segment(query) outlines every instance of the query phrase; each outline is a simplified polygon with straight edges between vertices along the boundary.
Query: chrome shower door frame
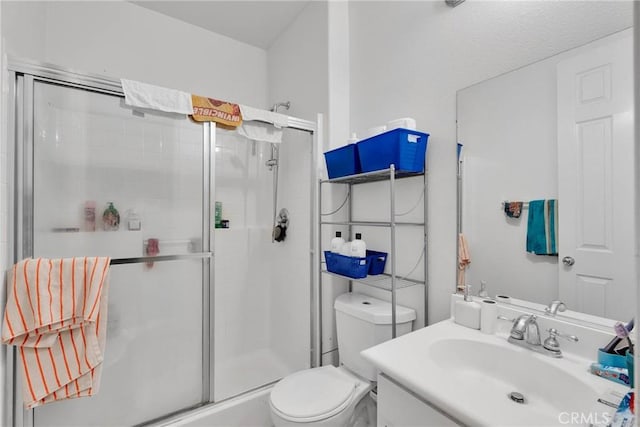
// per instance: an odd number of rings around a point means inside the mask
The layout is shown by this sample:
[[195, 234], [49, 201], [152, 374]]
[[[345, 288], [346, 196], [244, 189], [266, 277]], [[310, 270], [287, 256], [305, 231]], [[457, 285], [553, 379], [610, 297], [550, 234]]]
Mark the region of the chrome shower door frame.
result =
[[[8, 166], [10, 175], [8, 200], [14, 202], [9, 214], [8, 223], [9, 234], [8, 239], [8, 265], [33, 255], [33, 184], [34, 114], [33, 89], [36, 81], [120, 97], [124, 96], [119, 80], [80, 72], [49, 64], [10, 58], [8, 62], [8, 153]], [[214, 232], [211, 221], [215, 198], [215, 157], [216, 123], [203, 123], [203, 155], [202, 252], [197, 254], [167, 256], [156, 261], [199, 258], [203, 259], [202, 272], [203, 347], [202, 360], [202, 403], [197, 406], [216, 404], [213, 400], [214, 360], [212, 348], [214, 340], [214, 317], [212, 311], [215, 303], [214, 286]], [[321, 153], [321, 141], [322, 115], [318, 115], [318, 123], [289, 117], [287, 127], [310, 133], [312, 146], [310, 174], [311, 182], [310, 230], [311, 244], [309, 249], [311, 300], [310, 321], [311, 325], [310, 366], [319, 366], [320, 317], [318, 280], [314, 258], [318, 230], [312, 225], [317, 223], [318, 189], [318, 160]], [[22, 392], [17, 370], [19, 366], [15, 347], [7, 350], [5, 398], [2, 403], [6, 410], [3, 425], [34, 427], [34, 411], [22, 409], [20, 396]], [[123, 259], [121, 263], [145, 262], [144, 257]], [[169, 414], [162, 419], [176, 418], [194, 409], [188, 408], [178, 414]]]

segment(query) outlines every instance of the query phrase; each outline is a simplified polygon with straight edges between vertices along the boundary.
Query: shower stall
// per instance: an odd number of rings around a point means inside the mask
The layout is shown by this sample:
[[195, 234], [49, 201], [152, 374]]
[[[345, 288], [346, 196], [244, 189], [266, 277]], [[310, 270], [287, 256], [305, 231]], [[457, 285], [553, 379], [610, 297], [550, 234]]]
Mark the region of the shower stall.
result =
[[[119, 81], [74, 73], [62, 68], [24, 62], [9, 64], [12, 132], [9, 154], [14, 161], [14, 211], [10, 226], [15, 232], [11, 243], [15, 261], [29, 257], [111, 256], [107, 341], [101, 390], [95, 397], [68, 400], [26, 411], [22, 410], [20, 365], [13, 349], [8, 368], [13, 371], [12, 425], [25, 426], [141, 425], [240, 396], [269, 386], [287, 374], [316, 365], [313, 349], [317, 340], [317, 279], [313, 269], [314, 223], [317, 192], [317, 138], [315, 123], [291, 118], [279, 146], [277, 199], [272, 171], [266, 166], [273, 148], [268, 143], [251, 140], [209, 123], [196, 123], [182, 116], [134, 110], [125, 105]], [[283, 208], [289, 211], [288, 235], [285, 242], [272, 242], [273, 210]], [[117, 230], [104, 231], [102, 217], [110, 203], [120, 214]], [[228, 228], [214, 228], [215, 202], [219, 202]]]

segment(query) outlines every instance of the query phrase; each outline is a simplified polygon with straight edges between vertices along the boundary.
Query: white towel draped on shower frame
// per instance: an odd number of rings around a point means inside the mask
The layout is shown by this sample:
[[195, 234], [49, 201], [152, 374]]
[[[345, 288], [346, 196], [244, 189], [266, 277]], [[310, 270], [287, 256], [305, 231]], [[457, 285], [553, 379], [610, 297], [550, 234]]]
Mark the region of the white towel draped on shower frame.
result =
[[193, 107], [191, 94], [177, 90], [162, 87], [127, 79], [121, 79], [126, 104], [135, 107], [173, 113], [185, 114], [189, 115], [193, 114]]
[[252, 140], [261, 141], [271, 143], [282, 143], [283, 132], [282, 128], [288, 126], [288, 116], [281, 114], [251, 107], [243, 105], [239, 105], [241, 111], [243, 123], [237, 129], [237, 133]]

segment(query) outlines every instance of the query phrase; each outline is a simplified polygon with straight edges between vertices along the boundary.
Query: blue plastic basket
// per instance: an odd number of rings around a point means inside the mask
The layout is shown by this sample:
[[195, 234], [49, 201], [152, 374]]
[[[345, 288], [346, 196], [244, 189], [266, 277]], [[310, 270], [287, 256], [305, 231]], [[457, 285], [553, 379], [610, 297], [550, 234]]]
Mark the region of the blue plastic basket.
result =
[[328, 174], [329, 179], [361, 173], [360, 161], [358, 155], [358, 148], [356, 144], [350, 144], [324, 153]]
[[358, 142], [358, 154], [362, 172], [368, 172], [390, 168], [390, 164], [394, 164], [397, 171], [414, 172], [424, 172], [425, 156], [429, 134], [402, 128], [397, 128]]
[[622, 355], [615, 354], [611, 354], [606, 352], [602, 349], [598, 349], [598, 361], [601, 365], [622, 368], [627, 368], [626, 356]]
[[360, 258], [344, 256], [339, 254], [333, 253], [329, 251], [325, 251], [326, 266], [328, 271], [346, 276], [352, 278], [363, 278], [367, 276], [368, 272], [368, 267], [367, 258]]
[[368, 272], [369, 275], [378, 275], [383, 273], [385, 266], [388, 253], [382, 252], [367, 250], [366, 253], [367, 261], [369, 265]]

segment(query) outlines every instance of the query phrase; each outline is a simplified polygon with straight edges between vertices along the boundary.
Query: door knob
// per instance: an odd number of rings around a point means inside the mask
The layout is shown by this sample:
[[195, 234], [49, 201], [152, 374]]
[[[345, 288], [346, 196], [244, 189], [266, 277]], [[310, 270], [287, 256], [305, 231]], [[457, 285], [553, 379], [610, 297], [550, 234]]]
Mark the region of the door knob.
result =
[[562, 258], [562, 263], [567, 266], [571, 266], [575, 264], [575, 260], [573, 257], [569, 256], [566, 256]]

